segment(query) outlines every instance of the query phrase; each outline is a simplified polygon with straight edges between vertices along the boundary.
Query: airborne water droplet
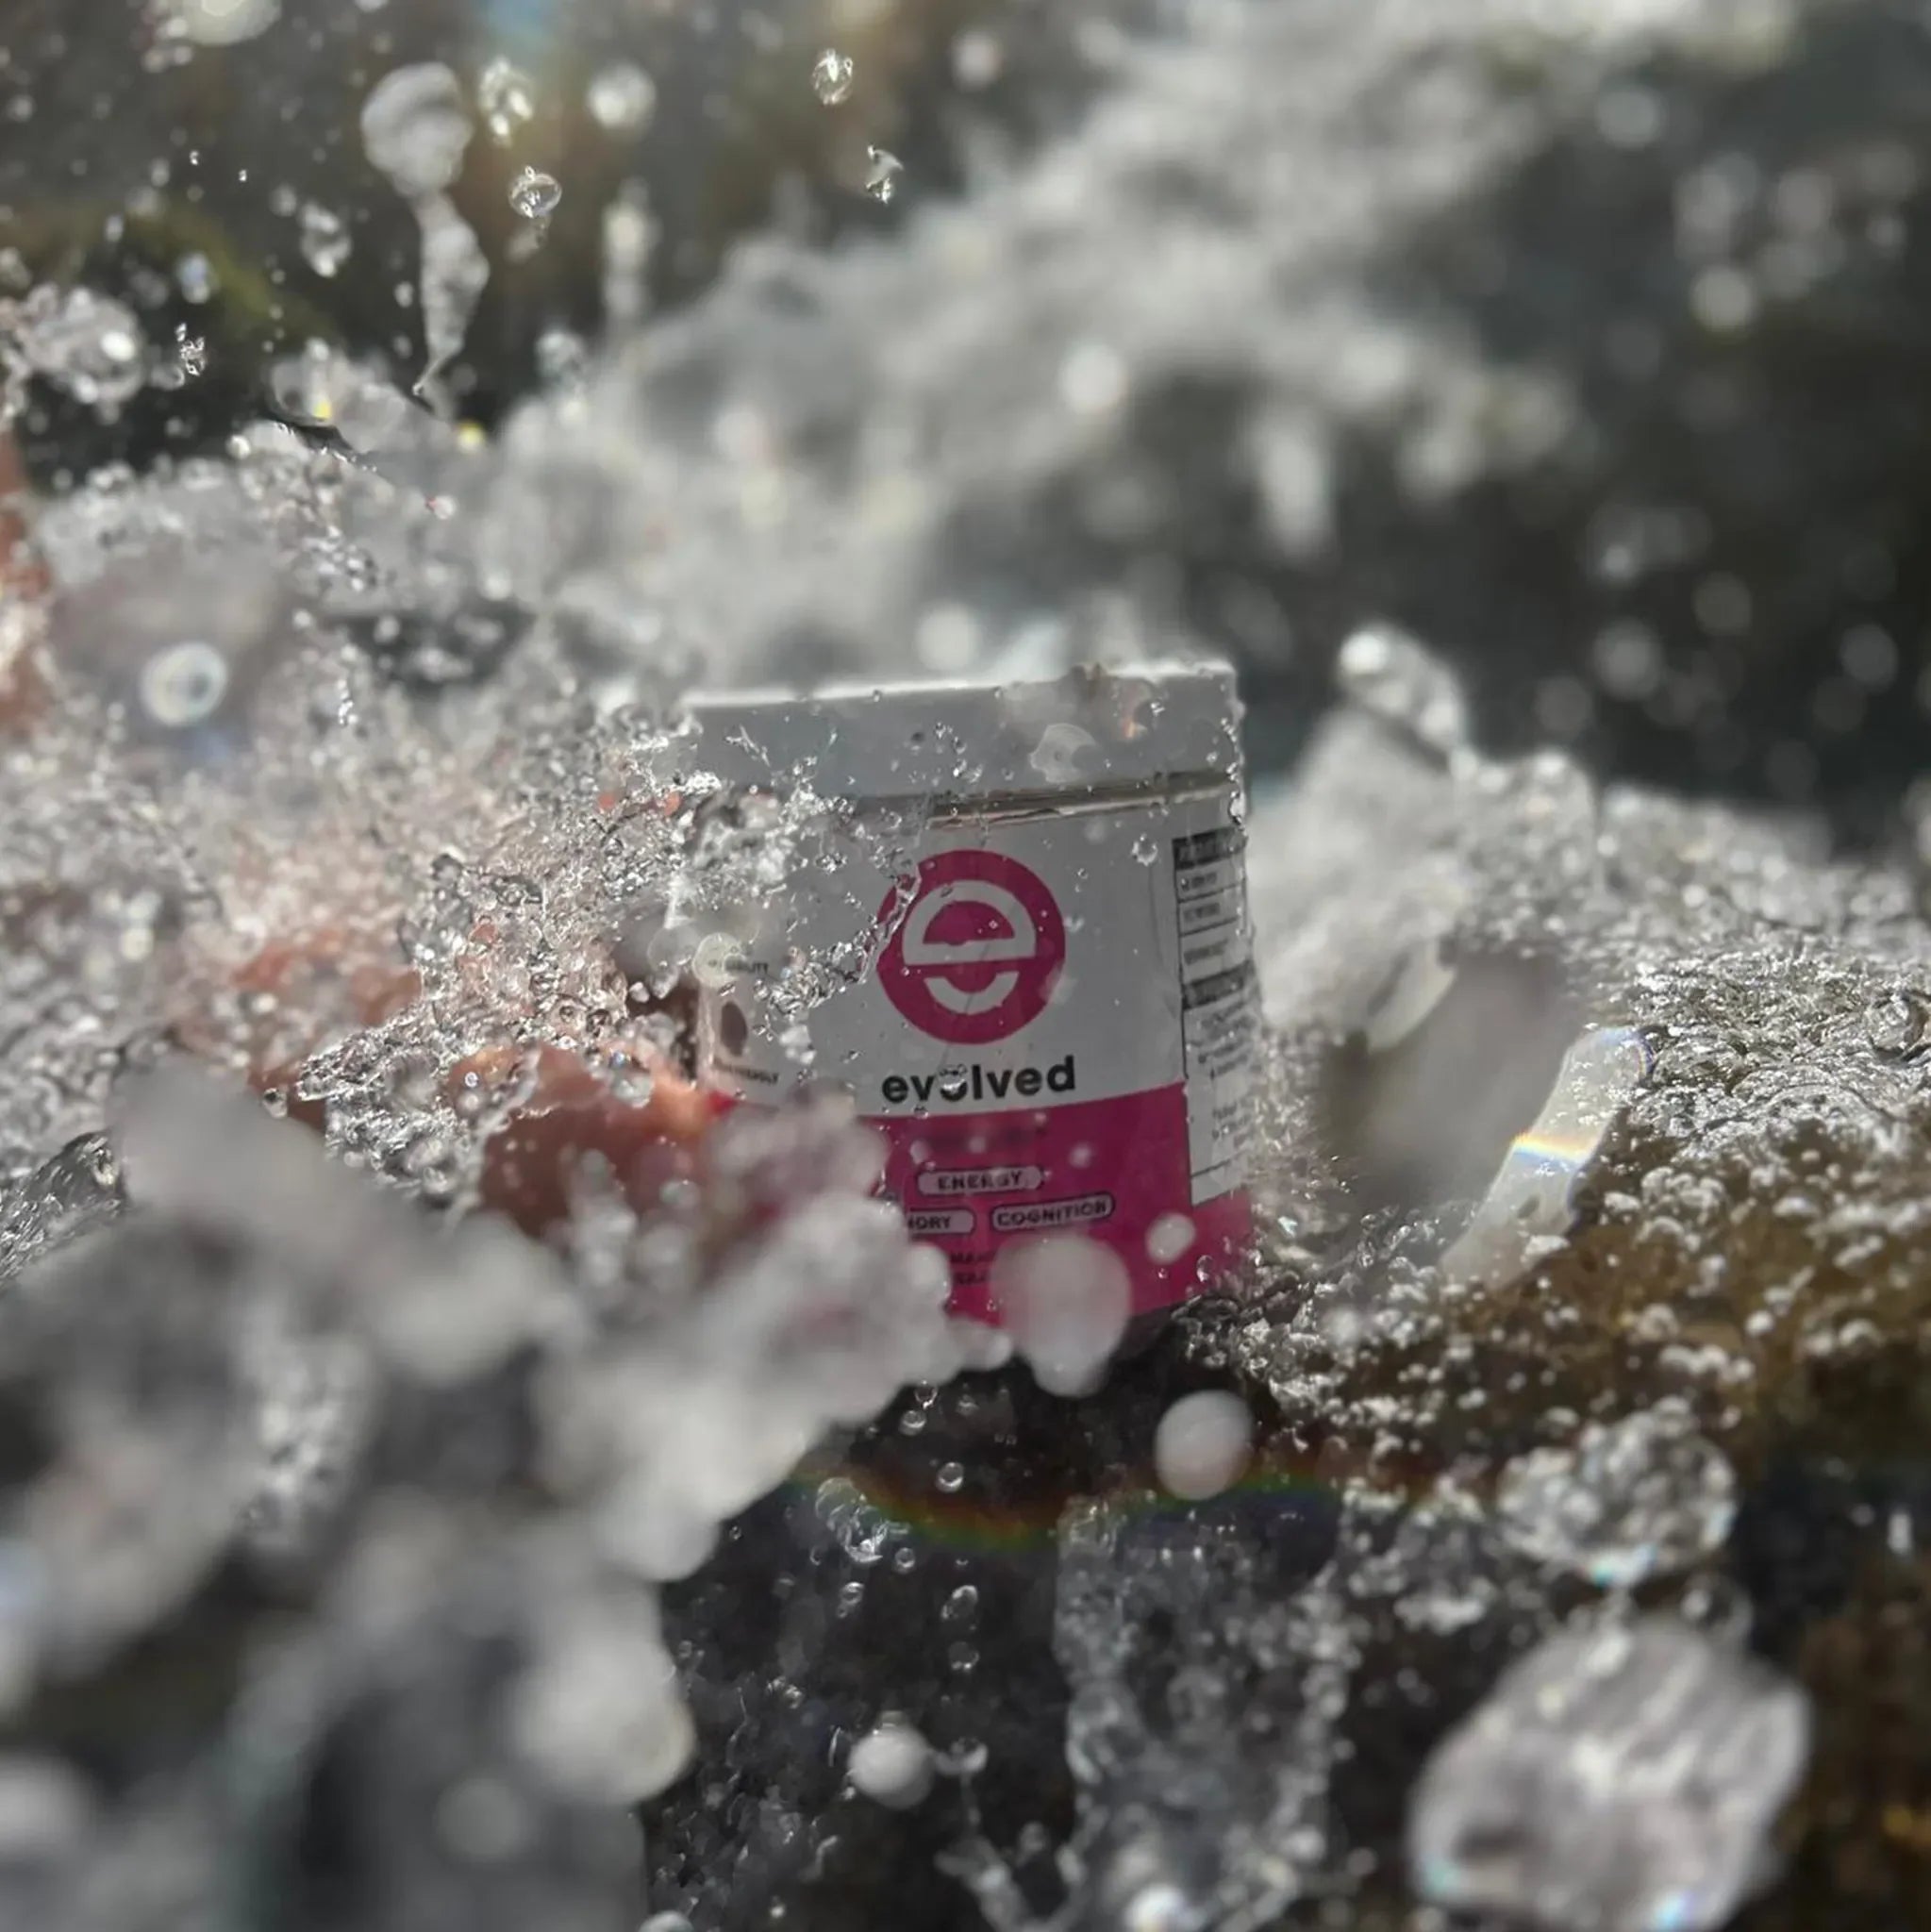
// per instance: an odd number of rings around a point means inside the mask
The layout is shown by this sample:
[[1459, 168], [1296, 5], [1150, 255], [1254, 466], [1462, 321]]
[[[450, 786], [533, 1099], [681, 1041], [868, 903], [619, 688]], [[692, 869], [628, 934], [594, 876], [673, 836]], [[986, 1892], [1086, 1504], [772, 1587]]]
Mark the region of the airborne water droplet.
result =
[[304, 204], [299, 214], [300, 244], [304, 258], [317, 274], [326, 278], [333, 278], [350, 255], [351, 243], [342, 221], [334, 211], [317, 203]]
[[533, 168], [525, 167], [516, 177], [509, 191], [510, 205], [524, 220], [537, 221], [547, 219], [560, 204], [563, 190], [556, 178]]
[[111, 410], [131, 399], [145, 385], [148, 374], [141, 325], [133, 312], [121, 303], [87, 289], [61, 290], [43, 284], [20, 305], [11, 322], [20, 358], [26, 371], [41, 376], [83, 404]]
[[635, 132], [648, 124], [655, 110], [656, 88], [646, 72], [633, 63], [620, 62], [600, 71], [590, 82], [585, 99], [590, 114], [599, 126], [609, 132]]
[[867, 193], [882, 205], [889, 205], [895, 196], [904, 170], [898, 158], [888, 151], [877, 147], [868, 147], [868, 172], [865, 185]]
[[864, 1795], [890, 1808], [908, 1808], [920, 1803], [932, 1788], [935, 1773], [930, 1746], [921, 1733], [902, 1719], [888, 1718], [853, 1746], [848, 1768], [853, 1786]]
[[1099, 1387], [1131, 1314], [1132, 1288], [1124, 1265], [1115, 1252], [1081, 1235], [1054, 1234], [1006, 1246], [997, 1253], [990, 1271], [991, 1291], [1018, 1352], [1025, 1357], [1040, 1386], [1056, 1394], [1079, 1397]]
[[479, 78], [478, 98], [492, 136], [500, 143], [506, 143], [535, 116], [534, 87], [527, 76], [508, 60], [498, 57], [488, 63]]
[[184, 299], [197, 306], [208, 302], [215, 292], [218, 285], [212, 266], [205, 254], [194, 252], [181, 258], [175, 266], [175, 278]]
[[460, 351], [470, 321], [489, 276], [489, 264], [474, 232], [447, 200], [433, 195], [418, 208], [423, 237], [421, 292], [424, 339], [429, 359], [416, 390], [445, 411], [452, 406], [441, 391], [439, 377]]
[[455, 179], [473, 131], [456, 75], [441, 63], [425, 63], [395, 69], [379, 80], [365, 100], [359, 128], [368, 158], [404, 196], [414, 201], [446, 189]]
[[1222, 1492], [1240, 1478], [1251, 1458], [1255, 1424], [1252, 1413], [1240, 1396], [1230, 1391], [1209, 1390], [1182, 1397], [1165, 1411], [1156, 1430], [1155, 1461], [1159, 1483], [1169, 1493], [1186, 1500], [1203, 1500]]
[[160, 23], [163, 33], [199, 45], [217, 46], [237, 44], [263, 33], [280, 15], [280, 0], [169, 0], [161, 11]]
[[855, 64], [851, 58], [828, 47], [819, 54], [811, 68], [811, 86], [819, 101], [827, 106], [840, 105], [850, 95], [855, 76]]
[[553, 326], [537, 339], [536, 358], [539, 374], [545, 386], [552, 389], [574, 389], [581, 387], [588, 367], [589, 352], [583, 338], [567, 329]]

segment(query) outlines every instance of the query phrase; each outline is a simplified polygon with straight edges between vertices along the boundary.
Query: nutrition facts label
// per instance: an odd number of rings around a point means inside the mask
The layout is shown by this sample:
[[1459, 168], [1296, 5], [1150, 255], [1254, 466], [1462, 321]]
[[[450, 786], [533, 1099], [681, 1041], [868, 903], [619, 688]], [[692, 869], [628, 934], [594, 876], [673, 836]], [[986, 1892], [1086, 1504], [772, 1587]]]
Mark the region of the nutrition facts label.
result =
[[1252, 961], [1243, 864], [1244, 834], [1239, 826], [1226, 826], [1174, 840], [1174, 874], [1177, 911], [1184, 1057], [1192, 1200], [1197, 1205], [1219, 1197], [1243, 1185], [1242, 1151], [1250, 1130], [1258, 1030], [1257, 988]]

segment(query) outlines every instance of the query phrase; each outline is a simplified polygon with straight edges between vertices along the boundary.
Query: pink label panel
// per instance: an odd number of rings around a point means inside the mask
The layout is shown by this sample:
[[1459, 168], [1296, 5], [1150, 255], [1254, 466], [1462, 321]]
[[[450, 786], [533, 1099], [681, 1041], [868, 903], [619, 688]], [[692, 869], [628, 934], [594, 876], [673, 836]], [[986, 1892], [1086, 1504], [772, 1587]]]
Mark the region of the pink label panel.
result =
[[[991, 1257], [1006, 1241], [1057, 1233], [1078, 1233], [1105, 1242], [1122, 1255], [1133, 1280], [1136, 1314], [1170, 1306], [1208, 1288], [1245, 1243], [1251, 1224], [1247, 1196], [1238, 1191], [1194, 1207], [1191, 1201], [1186, 1089], [1178, 1083], [1144, 1092], [1050, 1108], [872, 1119], [889, 1145], [885, 1191], [902, 1206], [915, 1237], [941, 1248], [953, 1265], [953, 1312], [987, 1322], [1000, 1319], [988, 1290]], [[1188, 1217], [1193, 1234], [1177, 1255], [1162, 1241], [1158, 1261], [1147, 1250], [1154, 1225], [1170, 1214]]]

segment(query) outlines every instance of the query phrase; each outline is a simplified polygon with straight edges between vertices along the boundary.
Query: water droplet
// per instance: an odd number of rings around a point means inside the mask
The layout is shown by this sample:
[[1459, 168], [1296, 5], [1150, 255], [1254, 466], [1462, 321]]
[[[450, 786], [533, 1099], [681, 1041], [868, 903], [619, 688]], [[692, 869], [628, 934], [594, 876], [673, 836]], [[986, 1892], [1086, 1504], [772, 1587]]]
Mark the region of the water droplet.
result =
[[646, 72], [633, 63], [620, 61], [602, 70], [591, 79], [585, 101], [591, 118], [608, 132], [638, 132], [649, 123], [655, 111], [657, 96], [655, 85]]
[[963, 1466], [956, 1461], [949, 1461], [939, 1466], [935, 1478], [938, 1489], [943, 1493], [949, 1494], [956, 1493], [963, 1487], [965, 1476]]
[[141, 703], [155, 722], [173, 729], [187, 728], [203, 722], [218, 709], [228, 685], [228, 661], [210, 642], [191, 640], [171, 646], [152, 656], [142, 667], [139, 682]]
[[509, 190], [509, 202], [517, 213], [527, 221], [546, 220], [560, 204], [563, 190], [555, 177], [533, 168], [524, 167], [516, 177]]
[[962, 32], [953, 44], [952, 57], [954, 75], [960, 87], [969, 91], [976, 91], [988, 87], [998, 79], [1005, 67], [1005, 50], [997, 36], [987, 30], [974, 28]]
[[499, 57], [491, 60], [480, 75], [477, 96], [491, 135], [500, 143], [508, 143], [534, 116], [536, 108], [534, 87], [527, 75], [508, 60]]
[[206, 255], [196, 252], [182, 257], [175, 266], [175, 280], [185, 300], [197, 305], [207, 303], [217, 291], [218, 282], [211, 264]]
[[1076, 416], [1092, 419], [1107, 416], [1119, 409], [1130, 391], [1130, 375], [1124, 358], [1107, 342], [1087, 338], [1075, 342], [1069, 350], [1060, 366], [1057, 388], [1068, 409]]
[[1251, 1459], [1254, 1419], [1243, 1399], [1230, 1391], [1206, 1391], [1178, 1399], [1163, 1414], [1155, 1434], [1155, 1464], [1159, 1483], [1170, 1494], [1188, 1500], [1202, 1500], [1220, 1493], [1239, 1480]]
[[304, 258], [315, 272], [326, 278], [333, 278], [351, 253], [351, 242], [343, 221], [334, 211], [311, 201], [301, 208], [299, 215], [299, 241]]
[[602, 222], [602, 296], [607, 320], [613, 326], [640, 321], [647, 305], [645, 276], [658, 230], [640, 184], [627, 184], [605, 210]]
[[217, 46], [241, 43], [264, 32], [280, 16], [280, 0], [165, 0], [160, 21], [162, 34], [200, 45]]
[[1158, 1217], [1150, 1227], [1145, 1238], [1146, 1253], [1157, 1265], [1168, 1266], [1178, 1260], [1192, 1244], [1195, 1237], [1194, 1224], [1187, 1214], [1174, 1212]]
[[365, 100], [360, 118], [360, 130], [367, 158], [407, 199], [417, 200], [447, 189], [457, 176], [474, 129], [456, 74], [443, 63], [424, 63], [398, 68], [379, 80]]
[[1873, 1050], [1888, 1058], [1906, 1059], [1916, 1056], [1925, 1045], [1927, 1030], [1931, 1030], [1931, 996], [1914, 988], [1901, 986], [1890, 989], [1872, 1002], [1865, 1012], [1865, 1035]]
[[867, 147], [868, 170], [865, 184], [866, 192], [882, 205], [888, 205], [895, 198], [904, 170], [902, 162], [889, 151], [876, 147]]
[[1009, 1244], [1000, 1250], [990, 1268], [990, 1290], [1019, 1353], [1025, 1357], [1040, 1386], [1057, 1395], [1081, 1396], [1097, 1387], [1124, 1334], [1133, 1296], [1124, 1264], [1115, 1252], [1081, 1235], [1053, 1235]]
[[489, 264], [474, 230], [448, 201], [438, 195], [423, 202], [420, 212], [423, 241], [421, 296], [428, 363], [416, 388], [446, 411], [451, 401], [441, 393], [440, 375], [460, 352], [470, 321], [489, 278]]
[[79, 402], [104, 408], [117, 408], [141, 391], [148, 376], [140, 322], [125, 305], [86, 289], [64, 290], [43, 284], [20, 305], [11, 322], [19, 357], [26, 371], [49, 381]]
[[175, 331], [179, 376], [183, 380], [197, 377], [205, 373], [207, 365], [207, 347], [205, 338], [191, 335], [185, 324], [177, 324]]
[[853, 1746], [848, 1768], [851, 1783], [860, 1793], [890, 1808], [908, 1808], [922, 1802], [933, 1787], [935, 1769], [931, 1748], [922, 1734], [904, 1719], [888, 1718]]
[[813, 91], [820, 102], [827, 106], [840, 105], [850, 95], [855, 77], [855, 64], [851, 58], [828, 47], [819, 54], [811, 68], [811, 83]]
[[582, 338], [570, 330], [558, 327], [545, 330], [536, 343], [536, 359], [540, 377], [548, 388], [573, 390], [581, 387], [588, 364], [588, 348]]

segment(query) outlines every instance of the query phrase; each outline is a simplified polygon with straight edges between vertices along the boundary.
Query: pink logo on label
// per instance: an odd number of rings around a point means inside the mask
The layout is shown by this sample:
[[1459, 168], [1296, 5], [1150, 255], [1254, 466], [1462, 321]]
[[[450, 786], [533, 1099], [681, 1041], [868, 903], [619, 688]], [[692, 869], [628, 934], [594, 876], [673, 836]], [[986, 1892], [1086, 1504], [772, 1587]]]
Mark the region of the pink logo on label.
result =
[[937, 854], [923, 860], [909, 905], [896, 892], [879, 909], [881, 923], [898, 920], [879, 958], [878, 978], [896, 1009], [919, 1030], [948, 1042], [979, 1045], [1005, 1039], [1024, 1027], [1043, 1011], [1066, 958], [1066, 938], [1060, 910], [1047, 887], [1030, 869], [1003, 854], [979, 848]]

